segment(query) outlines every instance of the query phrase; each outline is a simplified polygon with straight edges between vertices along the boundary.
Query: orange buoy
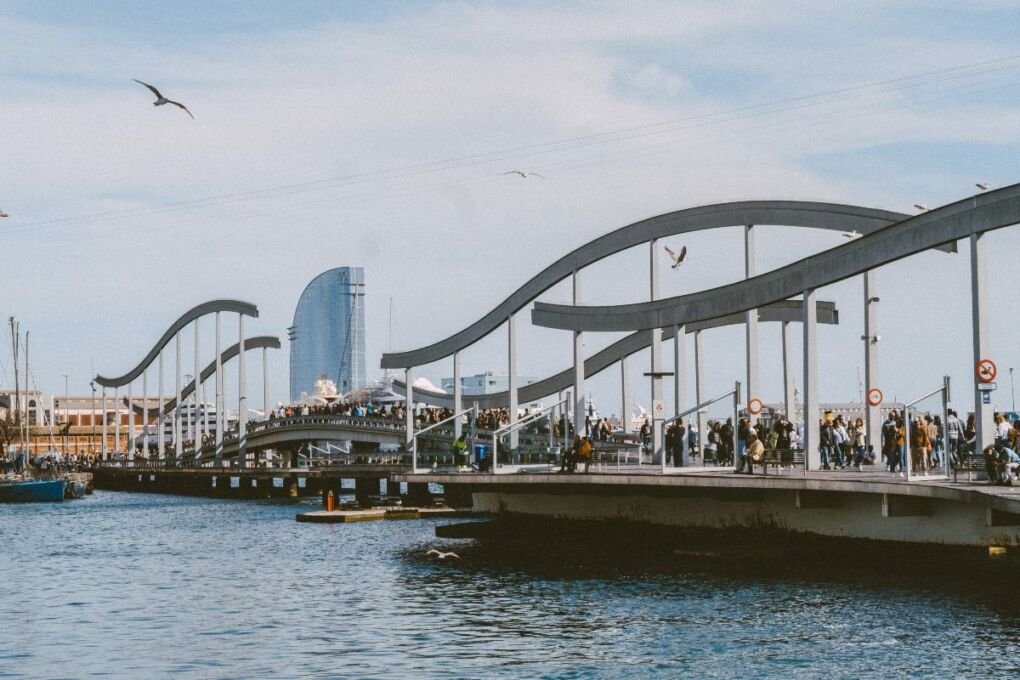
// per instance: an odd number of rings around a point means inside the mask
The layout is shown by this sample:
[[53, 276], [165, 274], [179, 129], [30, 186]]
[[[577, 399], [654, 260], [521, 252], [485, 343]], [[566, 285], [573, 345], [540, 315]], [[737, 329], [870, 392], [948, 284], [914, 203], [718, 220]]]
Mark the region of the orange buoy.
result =
[[335, 502], [333, 490], [329, 490], [327, 498], [327, 512], [333, 512], [335, 508]]

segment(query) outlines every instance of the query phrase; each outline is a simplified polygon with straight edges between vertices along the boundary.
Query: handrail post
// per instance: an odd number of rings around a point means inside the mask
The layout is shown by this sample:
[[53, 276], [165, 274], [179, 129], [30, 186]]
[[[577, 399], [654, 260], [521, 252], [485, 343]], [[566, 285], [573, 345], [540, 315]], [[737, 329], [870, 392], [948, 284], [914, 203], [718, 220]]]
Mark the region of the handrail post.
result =
[[733, 421], [733, 441], [732, 443], [734, 455], [734, 463], [737, 464], [737, 456], [739, 437], [739, 407], [741, 399], [741, 382], [736, 380], [734, 390]]

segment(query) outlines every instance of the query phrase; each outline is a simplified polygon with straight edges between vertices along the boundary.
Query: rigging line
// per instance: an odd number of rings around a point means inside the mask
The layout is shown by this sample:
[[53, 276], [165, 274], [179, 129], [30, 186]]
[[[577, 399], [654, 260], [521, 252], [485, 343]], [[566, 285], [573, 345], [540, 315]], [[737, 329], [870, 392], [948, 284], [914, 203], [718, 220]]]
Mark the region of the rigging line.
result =
[[[85, 220], [117, 219], [148, 214], [149, 210], [199, 208], [222, 202], [253, 199], [298, 191], [311, 191], [327, 189], [339, 184], [375, 181], [416, 174], [432, 173], [493, 160], [507, 160], [522, 152], [527, 156], [563, 150], [579, 143], [606, 143], [632, 138], [626, 135], [641, 131], [642, 135], [655, 134], [649, 131], [655, 128], [666, 128], [694, 121], [756, 111], [758, 115], [766, 115], [786, 110], [778, 107], [784, 104], [802, 102], [795, 108], [830, 103], [835, 100], [810, 103], [805, 102], [850, 92], [860, 92], [856, 97], [869, 96], [883, 92], [868, 93], [863, 90], [916, 80], [936, 75], [956, 73], [948, 79], [969, 77], [996, 70], [992, 69], [967, 73], [967, 69], [1019, 61], [1020, 55], [1016, 55], [853, 86], [736, 108], [721, 112], [702, 114], [690, 117], [536, 144], [413, 164], [395, 168], [253, 190], [167, 203], [152, 207], [121, 211], [108, 211], [84, 216], [48, 219], [27, 223], [23, 227], [34, 227], [52, 224], [78, 224]], [[921, 82], [884, 90], [889, 91], [906, 87], [922, 86], [928, 83]], [[717, 124], [721, 121], [708, 121], [702, 124]]]

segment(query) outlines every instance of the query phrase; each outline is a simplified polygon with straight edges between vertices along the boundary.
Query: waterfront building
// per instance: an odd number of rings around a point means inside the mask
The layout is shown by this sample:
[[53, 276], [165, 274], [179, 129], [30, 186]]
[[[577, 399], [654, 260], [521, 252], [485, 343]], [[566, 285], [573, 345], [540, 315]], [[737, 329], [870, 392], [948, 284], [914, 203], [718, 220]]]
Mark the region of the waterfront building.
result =
[[[509, 379], [508, 374], [490, 371], [470, 376], [461, 376], [462, 393], [466, 396], [483, 395], [506, 391], [509, 386]], [[454, 379], [450, 377], [441, 379], [442, 390], [452, 394], [454, 390]], [[532, 377], [518, 376], [518, 387], [522, 387], [536, 382], [538, 378]]]
[[304, 393], [313, 394], [317, 382], [324, 376], [334, 381], [339, 393], [348, 393], [366, 385], [364, 301], [365, 288], [363, 267], [338, 267], [324, 272], [313, 279], [302, 292], [295, 311], [293, 324], [288, 330], [290, 345], [290, 401], [295, 404]]

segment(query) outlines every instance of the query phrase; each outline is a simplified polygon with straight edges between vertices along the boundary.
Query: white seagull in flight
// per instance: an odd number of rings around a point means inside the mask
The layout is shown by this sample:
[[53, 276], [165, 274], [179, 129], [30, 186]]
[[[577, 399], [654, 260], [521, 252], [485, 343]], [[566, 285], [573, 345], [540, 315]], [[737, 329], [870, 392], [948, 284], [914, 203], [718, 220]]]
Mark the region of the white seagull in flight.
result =
[[453, 552], [441, 552], [435, 549], [430, 549], [425, 553], [426, 557], [434, 557], [440, 560], [444, 560], [448, 558], [461, 559], [460, 556]]
[[913, 205], [918, 210], [922, 212], [924, 212], [928, 211], [928, 208], [926, 204], [922, 203], [918, 203]]
[[194, 119], [193, 114], [188, 110], [186, 106], [176, 101], [165, 98], [154, 86], [139, 80], [133, 79], [134, 81], [147, 87], [157, 98], [153, 105], [158, 106], [169, 104], [175, 105], [183, 110]]
[[981, 191], [986, 191], [991, 187], [990, 183], [976, 183], [975, 186]]
[[679, 254], [675, 252], [667, 246], [664, 247], [666, 251], [674, 261], [672, 268], [675, 269], [679, 267], [683, 263], [687, 253], [687, 247], [683, 246]]
[[2, 210], [0, 210], [0, 218], [6, 218], [10, 216]]
[[848, 239], [852, 240], [861, 237], [862, 235], [861, 233], [855, 230], [847, 232], [842, 232], [842, 236]]
[[545, 177], [537, 172], [517, 170], [512, 170], [502, 173], [502, 174], [506, 175], [515, 174], [520, 176], [525, 179], [531, 176], [539, 177], [540, 178], [545, 179]]

